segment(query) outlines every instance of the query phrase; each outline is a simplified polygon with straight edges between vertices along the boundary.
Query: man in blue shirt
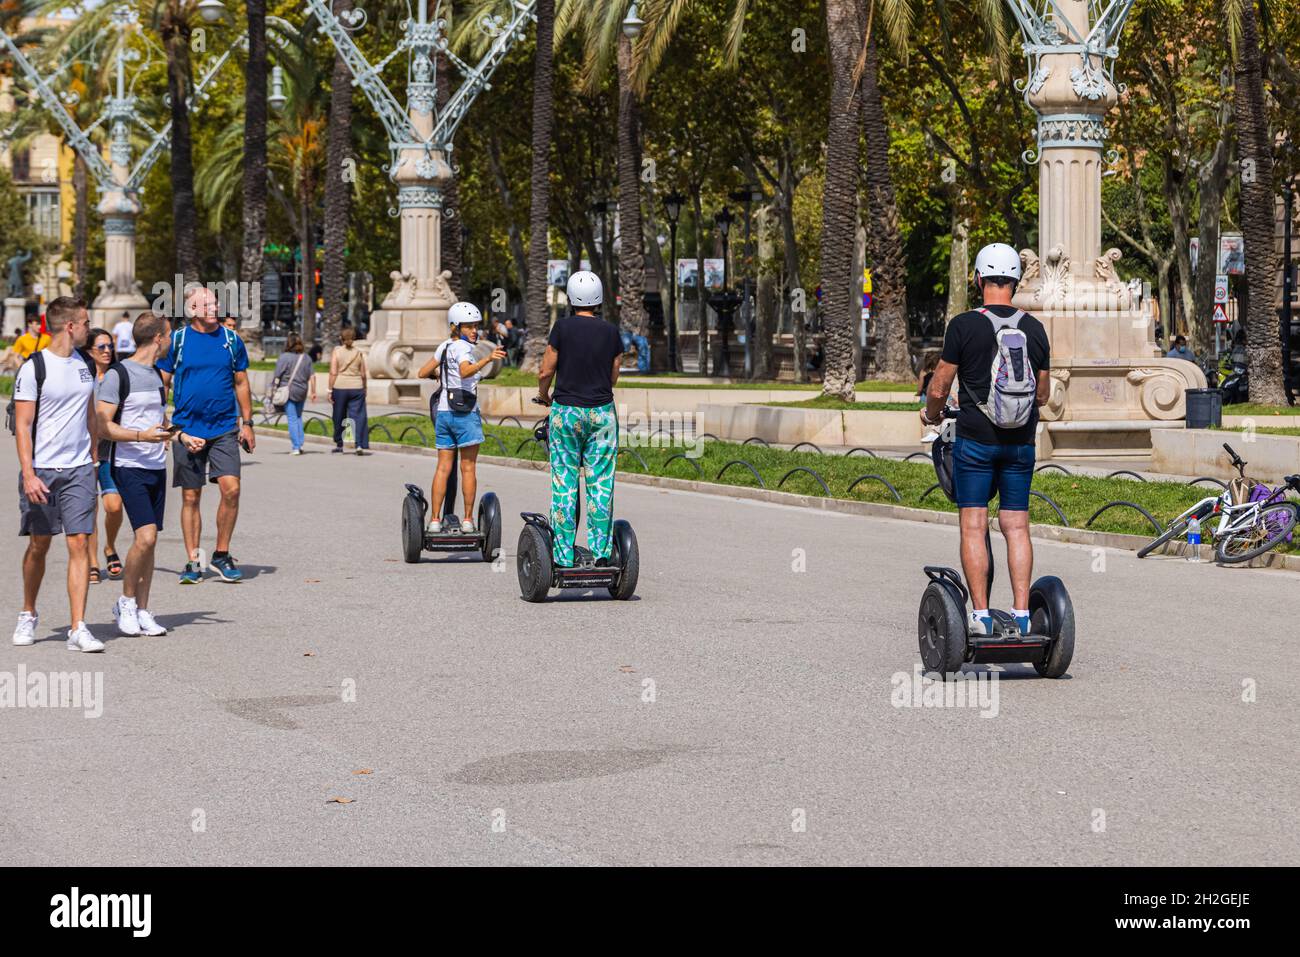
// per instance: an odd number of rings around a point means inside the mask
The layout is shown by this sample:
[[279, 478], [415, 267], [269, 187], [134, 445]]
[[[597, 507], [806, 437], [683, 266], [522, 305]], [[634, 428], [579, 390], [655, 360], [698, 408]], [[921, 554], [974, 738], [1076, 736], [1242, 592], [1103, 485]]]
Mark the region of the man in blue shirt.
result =
[[200, 500], [205, 481], [217, 484], [222, 497], [217, 513], [217, 538], [210, 565], [224, 582], [239, 582], [243, 576], [228, 551], [238, 514], [240, 491], [240, 445], [251, 453], [256, 443], [251, 421], [252, 407], [251, 389], [247, 374], [248, 356], [242, 340], [219, 323], [216, 295], [207, 288], [195, 288], [186, 295], [187, 324], [172, 334], [171, 348], [157, 366], [165, 384], [172, 390], [174, 408], [173, 423], [181, 429], [174, 448], [173, 486], [182, 489], [181, 525], [187, 553], [187, 564], [180, 577], [180, 584], [198, 584], [203, 576]]

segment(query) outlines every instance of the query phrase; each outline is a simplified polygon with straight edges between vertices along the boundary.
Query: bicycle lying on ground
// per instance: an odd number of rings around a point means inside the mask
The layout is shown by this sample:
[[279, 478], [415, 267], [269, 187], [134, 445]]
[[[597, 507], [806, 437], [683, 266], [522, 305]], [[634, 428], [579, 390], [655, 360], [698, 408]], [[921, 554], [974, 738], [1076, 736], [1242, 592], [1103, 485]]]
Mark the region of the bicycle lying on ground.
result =
[[1214, 533], [1216, 561], [1226, 564], [1241, 563], [1265, 553], [1290, 538], [1300, 516], [1300, 504], [1284, 498], [1288, 488], [1300, 493], [1300, 475], [1287, 475], [1283, 485], [1266, 495], [1255, 490], [1264, 487], [1245, 477], [1244, 470], [1247, 463], [1225, 442], [1223, 447], [1231, 458], [1231, 464], [1238, 470], [1238, 477], [1230, 481], [1222, 494], [1203, 499], [1174, 519], [1161, 535], [1138, 551], [1137, 558], [1142, 558], [1173, 539], [1183, 536], [1193, 518], [1202, 523], [1215, 515], [1220, 517]]

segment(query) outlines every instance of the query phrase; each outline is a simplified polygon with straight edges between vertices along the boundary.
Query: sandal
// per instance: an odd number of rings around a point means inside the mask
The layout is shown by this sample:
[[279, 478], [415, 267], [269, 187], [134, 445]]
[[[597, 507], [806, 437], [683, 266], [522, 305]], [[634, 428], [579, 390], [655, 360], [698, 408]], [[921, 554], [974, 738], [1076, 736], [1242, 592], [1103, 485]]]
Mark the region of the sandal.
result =
[[[105, 552], [109, 579], [118, 580], [122, 577], [123, 569], [123, 565], [119, 556], [114, 552]], [[95, 572], [96, 576], [98, 572], [96, 568]]]
[[89, 584], [99, 584], [101, 581], [99, 569], [96, 567], [91, 567], [89, 570]]

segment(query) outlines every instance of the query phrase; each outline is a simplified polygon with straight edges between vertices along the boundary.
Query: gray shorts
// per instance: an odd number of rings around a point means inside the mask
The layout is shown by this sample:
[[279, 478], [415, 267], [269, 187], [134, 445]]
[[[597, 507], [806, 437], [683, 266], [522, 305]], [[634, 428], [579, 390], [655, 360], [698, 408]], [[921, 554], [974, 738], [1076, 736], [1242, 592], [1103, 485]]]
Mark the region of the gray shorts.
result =
[[35, 468], [36, 475], [49, 489], [46, 504], [31, 503], [23, 492], [22, 479], [19, 475], [20, 536], [87, 535], [95, 532], [98, 498], [95, 465], [87, 464], [76, 468], [62, 469]]
[[216, 483], [219, 478], [225, 476], [239, 477], [241, 473], [239, 434], [237, 430], [207, 440], [205, 447], [197, 453], [192, 453], [177, 439], [173, 451], [173, 477], [172, 486], [184, 489], [202, 489], [206, 481]]

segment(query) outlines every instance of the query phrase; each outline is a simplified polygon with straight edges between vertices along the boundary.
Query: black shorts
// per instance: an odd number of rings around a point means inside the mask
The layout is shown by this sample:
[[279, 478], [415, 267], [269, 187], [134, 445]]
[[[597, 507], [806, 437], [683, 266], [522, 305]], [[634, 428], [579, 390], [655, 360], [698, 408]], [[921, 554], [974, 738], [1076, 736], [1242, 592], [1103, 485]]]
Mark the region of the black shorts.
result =
[[203, 449], [192, 454], [178, 438], [173, 448], [173, 486], [185, 489], [201, 489], [206, 482], [216, 483], [223, 476], [240, 476], [241, 462], [240, 458], [239, 431], [235, 430], [207, 440]]
[[112, 477], [133, 530], [152, 524], [162, 531], [166, 496], [166, 470], [115, 466], [112, 470]]

